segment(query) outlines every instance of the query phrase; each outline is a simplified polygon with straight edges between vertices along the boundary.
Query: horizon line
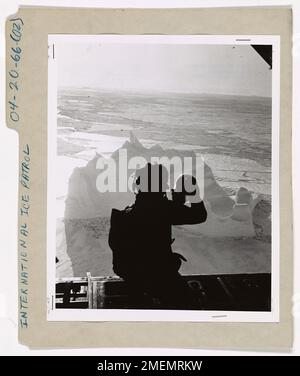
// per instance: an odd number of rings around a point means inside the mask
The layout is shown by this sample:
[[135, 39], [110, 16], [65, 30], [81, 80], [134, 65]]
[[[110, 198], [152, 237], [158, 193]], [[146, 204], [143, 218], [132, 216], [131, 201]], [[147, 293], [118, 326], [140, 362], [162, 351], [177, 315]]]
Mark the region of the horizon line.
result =
[[131, 89], [109, 88], [105, 88], [93, 86], [94, 87], [84, 86], [58, 86], [57, 89], [59, 90], [70, 89], [85, 90], [109, 92], [121, 92], [130, 93], [161, 94], [175, 94], [181, 95], [179, 94], [190, 95], [203, 95], [207, 96], [211, 95], [216, 96], [221, 96], [250, 97], [263, 98], [272, 99], [272, 94], [271, 96], [252, 94], [228, 93], [194, 92], [167, 91], [157, 90], [145, 90]]

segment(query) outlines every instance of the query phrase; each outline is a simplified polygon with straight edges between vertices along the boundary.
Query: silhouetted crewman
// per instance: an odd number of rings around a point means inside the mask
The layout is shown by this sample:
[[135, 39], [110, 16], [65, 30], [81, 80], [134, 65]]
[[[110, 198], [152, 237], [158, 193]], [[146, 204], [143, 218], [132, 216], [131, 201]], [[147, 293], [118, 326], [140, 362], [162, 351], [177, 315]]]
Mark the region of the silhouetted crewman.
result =
[[171, 225], [197, 224], [204, 222], [208, 216], [203, 202], [200, 198], [199, 189], [196, 183], [196, 179], [192, 177], [193, 191], [188, 193], [198, 197], [198, 202], [190, 206], [185, 205], [187, 191], [186, 186], [187, 180], [192, 181], [183, 175], [177, 182], [176, 189], [172, 191], [172, 200], [168, 199], [166, 193], [168, 186], [168, 170], [161, 165], [148, 163], [145, 167], [136, 172], [134, 184], [136, 195], [135, 203], [123, 211], [112, 209], [111, 226], [109, 236], [109, 244], [113, 252], [113, 271], [125, 280], [130, 286], [131, 290], [137, 294], [146, 291], [150, 296], [159, 298], [163, 308], [189, 308], [191, 301], [189, 288], [178, 272], [182, 261], [184, 257], [172, 251], [171, 243], [173, 243]]

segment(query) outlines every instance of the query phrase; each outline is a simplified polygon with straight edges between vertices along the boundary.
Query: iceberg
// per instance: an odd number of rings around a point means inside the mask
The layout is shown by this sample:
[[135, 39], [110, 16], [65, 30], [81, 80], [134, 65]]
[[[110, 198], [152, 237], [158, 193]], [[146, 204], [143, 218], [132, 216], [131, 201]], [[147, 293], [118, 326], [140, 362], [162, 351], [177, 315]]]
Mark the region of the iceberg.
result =
[[[192, 232], [214, 237], [238, 237], [243, 236], [250, 237], [255, 236], [257, 228], [255, 228], [253, 221], [253, 213], [256, 213], [256, 217], [260, 217], [261, 210], [256, 207], [261, 198], [259, 197], [253, 198], [251, 193], [247, 188], [241, 187], [236, 193], [236, 198], [229, 195], [224, 188], [219, 185], [210, 166], [204, 160], [203, 183], [203, 199], [207, 208], [208, 214], [208, 218], [206, 222], [199, 225], [185, 226], [186, 229]], [[97, 167], [97, 161], [103, 157], [100, 153], [95, 153], [85, 166], [75, 168], [69, 180], [68, 192], [65, 204], [65, 211], [64, 216], [65, 220], [74, 219], [105, 218], [110, 217], [112, 208], [123, 209], [134, 202], [134, 195], [131, 191], [123, 192], [99, 192], [96, 185], [97, 178], [101, 172]], [[119, 167], [119, 149], [126, 150], [128, 158], [139, 157], [143, 157], [147, 162], [154, 158], [161, 158], [166, 157], [170, 158], [177, 157], [181, 159], [189, 157], [196, 161], [196, 155], [193, 151], [187, 150], [164, 149], [159, 144], [148, 148], [144, 147], [141, 141], [130, 131], [130, 138], [118, 149], [109, 157], [116, 162], [117, 170]], [[265, 215], [263, 224], [258, 224], [262, 232], [267, 231], [270, 226], [270, 219]], [[172, 177], [175, 182], [180, 173], [179, 171], [174, 171]]]
[[[174, 226], [173, 234], [175, 238], [174, 249], [185, 255], [189, 262], [184, 264], [181, 271], [188, 274], [195, 273], [219, 273], [270, 272], [271, 244], [271, 204], [261, 195], [254, 196], [247, 188], [241, 187], [235, 192], [231, 189], [226, 189], [220, 185], [213, 171], [204, 158], [203, 171], [203, 197], [208, 213], [207, 221], [196, 225]], [[96, 185], [97, 178], [101, 172], [97, 168], [97, 161], [104, 156], [94, 150], [93, 154], [88, 151], [84, 155], [86, 159], [82, 159], [82, 155], [77, 153], [74, 158], [68, 157], [62, 157], [58, 160], [60, 164], [70, 177], [66, 188], [57, 189], [58, 199], [61, 203], [66, 196], [65, 204], [61, 214], [57, 219], [57, 238], [56, 255], [59, 260], [57, 264], [57, 272], [60, 277], [85, 276], [87, 271], [95, 275], [113, 275], [112, 266], [112, 254], [107, 241], [110, 223], [111, 208], [123, 209], [134, 202], [134, 192], [99, 192]], [[120, 143], [121, 147], [112, 154], [107, 160], [113, 159], [118, 167], [119, 149], [125, 149], [129, 157], [142, 156], [148, 161], [153, 157], [196, 157], [193, 151], [169, 149], [164, 148], [160, 145], [155, 145], [147, 148], [132, 132], [130, 138]]]

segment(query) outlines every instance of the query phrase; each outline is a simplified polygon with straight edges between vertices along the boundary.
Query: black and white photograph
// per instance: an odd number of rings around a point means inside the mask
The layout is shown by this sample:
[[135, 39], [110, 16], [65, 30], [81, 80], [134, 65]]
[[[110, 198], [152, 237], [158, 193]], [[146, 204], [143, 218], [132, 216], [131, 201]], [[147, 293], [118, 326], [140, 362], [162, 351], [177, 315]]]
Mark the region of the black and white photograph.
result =
[[211, 321], [262, 321], [277, 321], [279, 300], [279, 187], [278, 179], [279, 99], [279, 39], [274, 36], [252, 36], [48, 35], [48, 243], [47, 248], [48, 320]]

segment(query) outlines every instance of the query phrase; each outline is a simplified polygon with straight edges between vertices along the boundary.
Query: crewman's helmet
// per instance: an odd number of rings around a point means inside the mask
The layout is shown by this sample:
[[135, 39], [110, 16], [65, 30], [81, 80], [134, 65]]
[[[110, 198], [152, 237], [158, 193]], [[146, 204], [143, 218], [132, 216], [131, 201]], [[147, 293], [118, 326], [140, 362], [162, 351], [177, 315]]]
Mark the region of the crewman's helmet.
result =
[[161, 164], [155, 164], [147, 163], [144, 167], [137, 170], [135, 174], [134, 181], [133, 185], [134, 191], [138, 192], [159, 193], [164, 193], [168, 190], [169, 186], [169, 176], [167, 168]]

